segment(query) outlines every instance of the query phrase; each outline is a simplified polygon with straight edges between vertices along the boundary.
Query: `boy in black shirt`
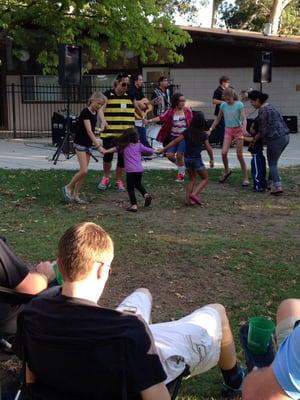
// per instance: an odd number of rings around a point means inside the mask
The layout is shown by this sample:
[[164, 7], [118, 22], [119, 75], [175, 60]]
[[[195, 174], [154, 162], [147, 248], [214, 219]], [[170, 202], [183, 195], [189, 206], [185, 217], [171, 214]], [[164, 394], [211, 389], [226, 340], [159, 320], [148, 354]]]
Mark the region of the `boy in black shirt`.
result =
[[[103, 355], [99, 349], [102, 340], [109, 340], [112, 344], [117, 340], [126, 340], [126, 387], [129, 400], [137, 399], [140, 393], [143, 400], [170, 400], [169, 394], [163, 381], [167, 378], [155, 349], [150, 331], [143, 319], [129, 313], [103, 308], [97, 304], [110, 274], [110, 267], [113, 257], [113, 243], [109, 235], [98, 225], [91, 223], [81, 223], [68, 229], [59, 242], [58, 257], [58, 265], [64, 281], [61, 291], [49, 292], [31, 301], [21, 314], [18, 323], [18, 333], [16, 343], [16, 351], [19, 356], [25, 356], [27, 371], [27, 382], [35, 383], [73, 398], [81, 398], [96, 399], [101, 398], [118, 399], [111, 393], [106, 393], [106, 397], [101, 397], [102, 392], [100, 362]], [[105, 364], [109, 372], [114, 364], [116, 355], [114, 349], [109, 353], [105, 352]], [[105, 383], [113, 393], [117, 382], [112, 378], [113, 370], [111, 375], [106, 373]], [[83, 356], [72, 343], [90, 344]], [[49, 352], [49, 347], [55, 349]], [[98, 353], [99, 359], [94, 355]]]

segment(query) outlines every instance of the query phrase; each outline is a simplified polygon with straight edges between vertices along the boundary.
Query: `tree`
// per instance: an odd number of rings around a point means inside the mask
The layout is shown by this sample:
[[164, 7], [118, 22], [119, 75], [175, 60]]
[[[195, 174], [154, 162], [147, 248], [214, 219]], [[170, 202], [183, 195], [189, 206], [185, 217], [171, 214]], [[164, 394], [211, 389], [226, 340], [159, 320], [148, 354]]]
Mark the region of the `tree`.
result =
[[163, 57], [165, 62], [180, 62], [182, 58], [177, 51], [178, 47], [183, 46], [191, 40], [188, 34], [173, 24], [172, 17], [177, 10], [193, 11], [192, 0], [183, 1], [185, 8], [176, 0], [169, 2], [165, 0], [3, 0], [0, 4], [0, 46], [5, 44], [8, 40], [12, 40], [14, 50], [29, 50], [31, 54], [35, 52], [37, 61], [42, 65], [45, 73], [52, 73], [58, 64], [57, 47], [58, 43], [77, 44], [82, 46], [85, 57], [91, 62], [100, 66], [104, 66], [111, 60], [117, 60], [127, 49], [139, 56], [142, 62], [154, 62], [159, 60]]
[[231, 28], [241, 29], [245, 29], [262, 32], [264, 28], [265, 23], [270, 22], [272, 25], [272, 34], [300, 34], [300, 0], [236, 0], [235, 4], [230, 4], [226, 1], [223, 1], [219, 9], [220, 11], [221, 25]]

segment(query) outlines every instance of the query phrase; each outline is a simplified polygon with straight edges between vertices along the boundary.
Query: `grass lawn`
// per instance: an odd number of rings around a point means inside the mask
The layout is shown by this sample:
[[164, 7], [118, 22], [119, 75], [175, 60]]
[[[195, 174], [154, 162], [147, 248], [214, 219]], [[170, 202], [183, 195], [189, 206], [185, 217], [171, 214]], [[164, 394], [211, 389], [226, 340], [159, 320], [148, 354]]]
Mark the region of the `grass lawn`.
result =
[[[276, 308], [281, 300], [290, 297], [300, 297], [300, 237], [299, 233], [300, 217], [300, 167], [282, 170], [285, 192], [282, 197], [271, 196], [267, 193], [252, 193], [250, 188], [241, 188], [241, 174], [236, 170], [225, 185], [218, 184], [219, 170], [209, 170], [211, 181], [202, 197], [207, 207], [184, 207], [184, 186], [174, 182], [174, 171], [146, 171], [144, 178], [145, 187], [153, 194], [153, 206], [134, 214], [123, 211], [128, 202], [126, 193], [118, 193], [113, 189], [101, 194], [95, 187], [100, 174], [90, 171], [84, 188], [91, 202], [87, 205], [65, 205], [62, 200], [61, 188], [72, 176], [73, 172], [56, 170], [46, 171], [0, 170], [0, 202], [1, 212], [0, 235], [5, 236], [18, 254], [31, 264], [47, 259], [54, 259], [58, 240], [67, 227], [81, 221], [93, 221], [103, 226], [113, 237], [116, 247], [111, 280], [102, 300], [103, 305], [113, 307], [127, 294], [136, 287], [147, 286], [154, 296], [153, 322], [180, 317], [200, 306], [212, 302], [220, 302], [227, 307], [234, 334], [238, 335], [239, 325], [251, 316], [264, 315], [274, 318]], [[221, 376], [215, 369], [184, 384], [181, 400], [198, 400], [218, 399]]]

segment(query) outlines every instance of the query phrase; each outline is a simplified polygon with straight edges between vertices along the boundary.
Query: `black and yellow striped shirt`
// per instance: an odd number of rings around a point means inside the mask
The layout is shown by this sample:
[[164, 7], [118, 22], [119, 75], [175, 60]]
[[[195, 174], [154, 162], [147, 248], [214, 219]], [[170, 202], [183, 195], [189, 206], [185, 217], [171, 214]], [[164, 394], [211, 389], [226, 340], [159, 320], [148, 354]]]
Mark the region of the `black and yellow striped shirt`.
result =
[[121, 135], [125, 130], [134, 126], [135, 118], [134, 107], [133, 102], [127, 94], [117, 96], [114, 90], [111, 90], [104, 93], [107, 98], [107, 103], [106, 108], [104, 113], [108, 128], [101, 134], [101, 138], [112, 137], [116, 137]]

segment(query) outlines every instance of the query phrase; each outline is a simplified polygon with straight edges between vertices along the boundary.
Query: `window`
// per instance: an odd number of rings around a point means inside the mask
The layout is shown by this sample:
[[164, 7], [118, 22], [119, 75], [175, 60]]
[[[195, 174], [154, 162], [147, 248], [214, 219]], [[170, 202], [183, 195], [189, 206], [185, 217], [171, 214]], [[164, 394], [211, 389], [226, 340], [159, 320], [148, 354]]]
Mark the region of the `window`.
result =
[[58, 78], [55, 76], [26, 75], [22, 77], [22, 94], [24, 102], [55, 102], [61, 100], [61, 92], [60, 88], [58, 84]]

